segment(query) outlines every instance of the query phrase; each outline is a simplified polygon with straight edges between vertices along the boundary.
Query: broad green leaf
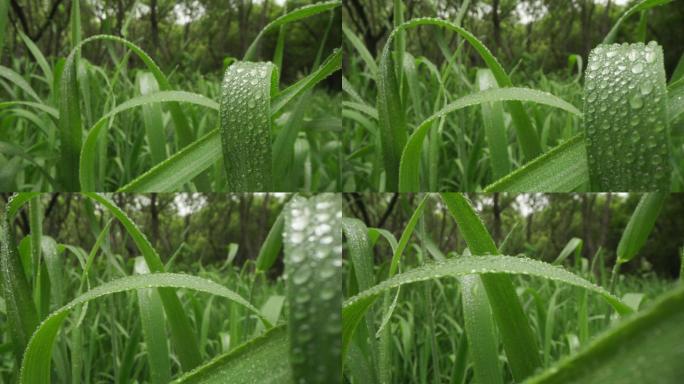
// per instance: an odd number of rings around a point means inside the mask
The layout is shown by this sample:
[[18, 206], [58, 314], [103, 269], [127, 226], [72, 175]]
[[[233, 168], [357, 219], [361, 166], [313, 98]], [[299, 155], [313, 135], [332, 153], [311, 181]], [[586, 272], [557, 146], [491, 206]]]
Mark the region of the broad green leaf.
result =
[[230, 383], [253, 384], [285, 384], [294, 383], [290, 362], [288, 332], [285, 326], [279, 326], [258, 337], [251, 340], [225, 354], [218, 357], [178, 379], [174, 384], [219, 384]]
[[588, 168], [583, 134], [578, 134], [570, 139], [509, 174], [486, 187], [484, 192], [500, 192], [504, 191], [512, 193], [533, 192], [571, 192], [583, 188], [589, 181]]
[[271, 97], [278, 91], [278, 69], [271, 63], [236, 62], [226, 69], [221, 87], [220, 128], [225, 169], [230, 190], [236, 192], [268, 191], [273, 190], [271, 150]]
[[341, 326], [340, 311], [342, 299], [341, 285], [342, 281], [341, 271], [342, 259], [341, 196], [333, 194], [321, 194], [308, 199], [296, 195], [286, 206], [283, 238], [286, 271], [288, 278], [286, 286], [289, 306], [289, 319], [290, 359], [292, 366], [293, 377], [296, 382], [317, 383], [342, 383], [341, 362]]
[[633, 315], [602, 334], [578, 353], [565, 358], [547, 370], [525, 382], [527, 384], [568, 384], [572, 383], [593, 384], [616, 383], [671, 384], [679, 383], [684, 375], [684, 365], [680, 364], [684, 357], [684, 349], [681, 342], [684, 338], [684, 285], [680, 285], [673, 290], [663, 295], [649, 308]]
[[160, 293], [162, 287], [167, 289], [184, 288], [223, 297], [240, 304], [260, 316], [259, 311], [248, 302], [236, 293], [212, 281], [205, 279], [188, 275], [165, 273], [153, 273], [155, 274], [129, 276], [105, 283], [90, 290], [74, 299], [69, 303], [54, 312], [43, 321], [33, 334], [26, 349], [25, 356], [22, 366], [20, 383], [30, 384], [50, 384], [50, 366], [53, 346], [62, 324], [69, 314], [71, 310], [80, 305], [95, 299], [115, 293], [148, 288], [160, 288]]
[[667, 102], [666, 83], [662, 48], [652, 41], [647, 46], [642, 43], [625, 45], [600, 45], [592, 50], [590, 54], [584, 89], [584, 126], [591, 190], [598, 191], [644, 191], [669, 190], [671, 173], [669, 133], [669, 124], [667, 116]]
[[467, 95], [449, 104], [422, 122], [409, 139], [402, 154], [400, 169], [400, 183], [399, 188], [400, 192], [418, 191], [420, 187], [419, 172], [419, 158], [423, 140], [432, 124], [436, 119], [464, 107], [497, 101], [510, 100], [529, 101], [558, 108], [577, 115], [582, 115], [574, 106], [548, 93], [525, 88], [512, 88], [495, 88]]
[[663, 192], [645, 193], [641, 198], [627, 225], [620, 239], [617, 250], [617, 263], [620, 264], [628, 262], [633, 259], [645, 243], [655, 224], [657, 218], [661, 210], [668, 195]]

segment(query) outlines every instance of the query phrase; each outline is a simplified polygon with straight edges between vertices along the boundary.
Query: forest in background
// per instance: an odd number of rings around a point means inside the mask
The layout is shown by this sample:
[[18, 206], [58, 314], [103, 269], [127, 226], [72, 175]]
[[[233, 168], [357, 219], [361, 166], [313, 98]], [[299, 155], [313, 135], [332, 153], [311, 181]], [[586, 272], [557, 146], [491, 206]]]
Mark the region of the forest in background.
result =
[[[569, 54], [577, 54], [587, 59], [590, 50], [600, 43], [617, 20], [635, 1], [612, 0], [472, 0], [463, 18], [463, 27], [479, 38], [494, 54], [508, 71], [515, 66], [518, 71], [533, 73], [538, 69], [546, 73], [566, 69], [568, 65]], [[393, 13], [392, 1], [350, 0], [344, 2], [344, 21], [363, 41], [373, 56], [378, 53], [392, 28]], [[680, 38], [684, 32], [684, 1], [669, 6], [651, 9], [648, 14], [647, 32], [650, 40], [656, 40], [665, 47], [665, 64], [667, 73], [671, 74], [684, 50], [684, 41]], [[403, 1], [405, 8], [404, 20], [423, 16], [438, 17], [453, 21], [457, 20], [459, 7], [465, 2], [460, 0], [424, 1], [416, 0]], [[419, 52], [433, 61], [443, 56], [437, 45], [432, 44], [431, 34], [442, 33], [432, 28], [420, 28], [407, 41], [407, 49]], [[619, 36], [632, 36], [639, 25], [639, 16], [625, 21]], [[457, 35], [448, 33], [448, 47], [456, 47]], [[480, 60], [475, 52], [471, 52], [470, 60]]]
[[[166, 263], [175, 254], [177, 263], [190, 265], [198, 261], [203, 264], [222, 264], [227, 261], [233, 243], [238, 247], [233, 260], [235, 264], [241, 266], [248, 260], [254, 261], [264, 240], [283, 207], [288, 195], [282, 194], [115, 194], [111, 197], [141, 228]], [[95, 205], [95, 220], [78, 220], [89, 215], [86, 205], [91, 201], [78, 194], [55, 194], [43, 194], [41, 198], [44, 205], [44, 233], [58, 239], [63, 243], [74, 244], [88, 250], [95, 241], [100, 229], [107, 223], [102, 214], [103, 207]], [[136, 246], [118, 222], [113, 222], [110, 240], [112, 252], [128, 257], [139, 256]], [[18, 237], [30, 234], [28, 212], [21, 211], [16, 221]], [[282, 259], [278, 258], [277, 264], [271, 271], [278, 275], [282, 270]], [[0, 205], [5, 204], [10, 196], [3, 193]], [[98, 223], [98, 228], [92, 228], [92, 223]]]
[[[167, 72], [171, 70], [179, 71], [181, 75], [198, 71], [206, 76], [212, 74], [219, 77], [231, 58], [240, 59], [249, 45], [266, 24], [285, 12], [285, 2], [289, 10], [321, 1], [310, 0], [196, 0], [80, 0], [82, 36], [86, 37], [97, 34], [108, 34], [123, 37], [139, 45]], [[11, 63], [13, 58], [31, 57], [17, 32], [25, 33], [40, 49], [46, 57], [66, 56], [70, 49], [69, 25], [72, 0], [9, 0], [9, 19], [6, 34], [4, 52], [0, 53], [0, 64]], [[291, 82], [308, 71], [320, 43], [320, 31], [324, 30], [328, 22], [327, 17], [313, 18], [288, 26], [286, 37], [288, 52], [284, 59], [284, 72], [281, 76], [285, 82]], [[104, 50], [105, 44], [85, 48], [85, 57], [99, 65], [111, 59]], [[326, 52], [341, 45], [341, 30], [333, 28], [327, 41]], [[273, 52], [278, 34], [270, 33], [263, 37], [261, 52]], [[131, 56], [130, 66], [135, 67], [137, 58]], [[328, 84], [332, 87], [340, 81], [333, 78]], [[265, 56], [266, 61], [272, 57]]]
[[[600, 248], [607, 265], [612, 265], [620, 238], [640, 198], [640, 194], [518, 194], [497, 193], [493, 194], [469, 194], [495, 241], [499, 245], [508, 235], [507, 248], [511, 254], [524, 253], [530, 257], [549, 262], [554, 260], [572, 237], [583, 239], [582, 256], [592, 261]], [[681, 243], [671, 240], [681, 238], [680, 230], [684, 227], [684, 199], [677, 195], [670, 195], [659, 215], [654, 228], [635, 262], [623, 266], [623, 273], [655, 273], [663, 277], [672, 278], [679, 276], [679, 255]], [[388, 229], [399, 238], [422, 196], [417, 194], [345, 194], [345, 215], [362, 219], [367, 226]], [[434, 214], [425, 216], [427, 232], [438, 248], [444, 252], [463, 249], [465, 244], [446, 208], [436, 197], [428, 200], [425, 210]], [[393, 253], [387, 248], [380, 253], [389, 259]]]

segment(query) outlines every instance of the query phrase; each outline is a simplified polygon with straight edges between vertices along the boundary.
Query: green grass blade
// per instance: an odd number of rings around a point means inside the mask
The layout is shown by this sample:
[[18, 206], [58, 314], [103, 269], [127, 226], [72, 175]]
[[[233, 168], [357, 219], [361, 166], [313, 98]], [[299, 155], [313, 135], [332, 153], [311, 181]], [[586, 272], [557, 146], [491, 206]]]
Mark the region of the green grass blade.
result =
[[[159, 291], [170, 326], [174, 345], [184, 371], [198, 366], [201, 362], [200, 352], [196, 336], [193, 330], [187, 313], [183, 309], [175, 291], [171, 289], [160, 289]], [[93, 193], [84, 193], [85, 196], [103, 205], [113, 215], [119, 220], [133, 240], [143, 256], [150, 270], [155, 273], [164, 272], [164, 266], [159, 255], [146, 237], [124, 211], [119, 208], [115, 203], [105, 196]]]
[[[88, 130], [88, 134], [81, 150], [79, 175], [82, 191], [95, 191], [97, 174], [95, 169], [98, 146], [98, 141], [104, 133], [109, 119], [120, 113], [130, 109], [155, 103], [183, 102], [203, 106], [210, 109], [219, 110], [219, 105], [210, 99], [201, 95], [182, 91], [162, 91], [154, 93], [138, 96], [124, 102], [109, 111], [105, 114]], [[160, 192], [163, 190], [151, 190], [151, 192]], [[196, 145], [201, 139], [192, 144]], [[199, 174], [200, 170], [192, 176]]]
[[[21, 363], [24, 355], [24, 350], [29, 341], [30, 336], [38, 326], [38, 314], [32, 298], [31, 290], [17, 249], [14, 229], [12, 225], [13, 215], [9, 215], [13, 209], [13, 200], [10, 200], [5, 213], [2, 218], [0, 230], [0, 272], [2, 279], [2, 292], [4, 296], [6, 317], [11, 333], [14, 354], [18, 367]], [[14, 206], [21, 205], [15, 203]]]
[[286, 271], [288, 278], [286, 289], [290, 311], [289, 318], [290, 358], [295, 381], [310, 383], [342, 383], [341, 362], [341, 326], [340, 311], [342, 299], [341, 290], [342, 235], [341, 224], [341, 196], [333, 194], [321, 194], [308, 199], [296, 195], [285, 207], [285, 223], [283, 235]]
[[609, 44], [613, 43], [616, 39], [619, 29], [624, 21], [636, 13], [647, 10], [652, 8], [670, 3], [673, 0], [644, 0], [637, 3], [627, 10], [615, 23], [603, 40], [603, 44]]
[[584, 89], [584, 123], [591, 189], [595, 191], [642, 191], [669, 190], [671, 170], [670, 159], [669, 127], [666, 108], [667, 104], [666, 84], [662, 48], [652, 41], [647, 46], [641, 43], [626, 45], [600, 45], [591, 51]]
[[294, 383], [288, 350], [289, 344], [287, 329], [282, 325], [269, 331], [262, 336], [255, 338], [244, 344], [217, 358], [174, 381], [175, 384], [216, 384], [233, 383], [256, 384], [287, 384]]
[[8, 80], [12, 83], [17, 86], [34, 99], [41, 104], [44, 102], [42, 100], [33, 89], [29, 83], [20, 75], [11, 69], [0, 65], [0, 77], [3, 77]]
[[342, 49], [335, 49], [317, 69], [305, 77], [273, 97], [271, 104], [271, 114], [274, 115], [279, 112], [295, 98], [300, 95], [331, 75], [333, 73], [341, 69], [342, 63]]
[[[170, 355], [167, 341], [164, 314], [161, 300], [157, 291], [153, 289], [146, 288], [137, 290], [138, 304], [141, 324], [146, 345], [146, 350], [148, 362], [150, 370], [150, 382], [156, 384], [165, 384], [170, 381], [171, 373], [171, 368]], [[136, 257], [134, 269], [136, 274], [145, 275], [150, 273], [149, 268], [142, 257]]]
[[[502, 255], [482, 255], [447, 259], [446, 261], [430, 263], [397, 275], [374, 286], [345, 301], [343, 305], [343, 345], [346, 349], [356, 327], [370, 305], [384, 292], [403, 285], [446, 277], [459, 277], [476, 274], [482, 277], [505, 276], [504, 274], [516, 274], [532, 276], [552, 280], [581, 288], [599, 295], [622, 315], [627, 315], [634, 312], [629, 306], [603, 288], [592, 283], [562, 268], [536, 260]], [[535, 347], [533, 355], [525, 355], [520, 357], [529, 358], [538, 357], [538, 351]]]
[[53, 84], [54, 78], [52, 71], [46, 59], [40, 50], [32, 40], [21, 31], [17, 30], [18, 34], [24, 43], [36, 60], [37, 64], [39, 65], [45, 76], [46, 81], [50, 86]]
[[260, 316], [259, 311], [235, 292], [207, 279], [182, 274], [160, 273], [129, 276], [105, 283], [79, 296], [47, 317], [33, 334], [26, 350], [21, 372], [21, 383], [42, 384], [50, 384], [50, 365], [53, 346], [62, 324], [69, 314], [71, 310], [80, 305], [101, 297], [121, 292], [150, 288], [164, 288], [168, 289], [185, 288], [226, 298], [240, 304]]
[[671, 292], [664, 294], [648, 309], [629, 317], [594, 340], [584, 349], [578, 353], [562, 360], [548, 370], [525, 382], [527, 384], [584, 383], [588, 384], [611, 383], [627, 383], [636, 382], [648, 384], [678, 384], [684, 374], [684, 366], [680, 363], [684, 358], [684, 349], [681, 342], [684, 337], [684, 329], [681, 325], [684, 321], [684, 285], [680, 285]]
[[[81, 138], [82, 132], [78, 94], [78, 87], [76, 81], [76, 58], [85, 44], [97, 41], [111, 41], [124, 45], [139, 57], [147, 67], [157, 81], [161, 90], [166, 91], [171, 90], [170, 83], [159, 67], [141, 48], [129, 41], [116, 36], [106, 35], [96, 35], [85, 39], [72, 49], [64, 64], [63, 71], [60, 81], [60, 97], [58, 101], [60, 119], [59, 123], [62, 146], [61, 154], [63, 161], [60, 167], [62, 182], [66, 187], [68, 191], [78, 191], [79, 156], [81, 149]], [[189, 127], [185, 116], [177, 103], [171, 102], [168, 107], [171, 113], [179, 144], [181, 148], [186, 146], [193, 142], [194, 136]]]
[[419, 162], [423, 140], [435, 120], [452, 112], [466, 107], [496, 101], [510, 100], [529, 101], [558, 108], [576, 115], [582, 115], [574, 106], [548, 93], [525, 88], [495, 88], [467, 95], [449, 104], [422, 122], [410, 137], [402, 153], [400, 168], [400, 177], [399, 192], [420, 191]]
[[256, 269], [260, 271], [268, 271], [274, 264], [282, 248], [282, 236], [284, 224], [284, 214], [282, 210], [277, 217], [261, 247], [255, 263]]
[[283, 15], [272, 21], [263, 28], [260, 31], [246, 51], [243, 60], [246, 61], [253, 60], [256, 54], [256, 50], [263, 36], [274, 29], [287, 24], [305, 19], [324, 12], [340, 7], [342, 3], [341, 0], [337, 0], [333, 1], [330, 1], [307, 5], [296, 9]]
[[584, 139], [584, 135], [580, 133], [546, 153], [486, 187], [484, 192], [500, 192], [504, 191], [512, 193], [533, 192], [571, 192], [582, 188], [589, 183], [589, 174]]
[[503, 384], [503, 377], [498, 352], [498, 342], [494, 323], [486, 292], [479, 277], [475, 275], [469, 275], [461, 278], [461, 296], [465, 331], [468, 336], [469, 348], [474, 367], [474, 376], [478, 383], [485, 384]]
[[278, 69], [271, 63], [236, 62], [226, 70], [221, 88], [220, 128], [224, 160], [224, 164], [230, 190], [238, 192], [269, 191], [273, 189], [272, 170], [270, 103], [271, 96], [277, 92]]
[[[497, 324], [512, 373], [516, 381], [520, 381], [532, 374], [541, 364], [538, 354], [538, 349], [534, 335], [509, 275], [495, 275], [493, 276], [480, 276], [486, 290], [490, 305]], [[497, 255], [499, 252], [493, 240], [487, 231], [483, 223], [466, 197], [460, 194], [450, 193], [445, 193], [441, 195], [450, 213], [457, 222], [459, 231], [473, 254], [480, 255], [488, 254]]]
[[[494, 102], [482, 104], [481, 108], [486, 140], [489, 149], [491, 166], [494, 179], [498, 179], [504, 176], [510, 172], [511, 166], [508, 151], [508, 141], [504, 118], [504, 112], [501, 103]], [[478, 84], [480, 91], [498, 87], [490, 69], [478, 69], [477, 74]]]
[[174, 192], [179, 190], [187, 183], [219, 160], [221, 156], [221, 140], [218, 127], [180, 151], [168, 158], [163, 162], [152, 168], [118, 190], [118, 192]]
[[56, 109], [45, 104], [38, 103], [27, 101], [10, 101], [6, 102], [0, 102], [0, 108], [11, 107], [17, 105], [24, 105], [41, 110], [51, 115], [53, 118], [58, 119], [59, 117], [59, 111]]
[[[157, 164], [164, 160], [167, 156], [166, 145], [166, 138], [165, 134], [161, 107], [158, 105], [143, 105], [143, 119], [144, 123], [153, 164]], [[159, 91], [159, 87], [153, 75], [149, 72], [140, 72], [136, 77], [138, 89], [142, 96], [155, 93]]]
[[342, 30], [346, 39], [349, 41], [357, 52], [360, 58], [362, 59], [374, 78], [376, 77], [378, 70], [376, 62], [371, 54], [360, 39], [356, 36], [352, 30], [348, 28], [344, 22], [342, 24]]
[[[395, 28], [390, 35], [381, 56], [378, 77], [378, 109], [383, 137], [383, 151], [388, 182], [387, 190], [395, 190], [397, 185], [399, 162], [405, 141], [406, 131], [404, 114], [398, 94], [392, 94], [387, 92], [399, 92], [393, 72], [388, 70], [392, 67], [389, 49], [393, 38], [401, 31], [423, 25], [432, 25], [442, 27], [457, 33], [472, 45], [488, 66], [500, 87], [509, 87], [513, 85], [510, 79], [502, 67], [484, 44], [468, 31], [453, 23], [444, 20], [433, 18], [418, 18], [409, 21]], [[525, 111], [519, 101], [514, 100], [507, 103], [523, 153], [527, 159], [533, 159], [542, 153], [538, 135]]]
[[663, 206], [668, 195], [663, 192], [656, 192], [652, 193], [647, 193], [642, 196], [625, 229], [620, 239], [617, 250], [617, 263], [620, 264], [628, 262], [633, 259], [645, 243], [655, 224], [657, 218]]

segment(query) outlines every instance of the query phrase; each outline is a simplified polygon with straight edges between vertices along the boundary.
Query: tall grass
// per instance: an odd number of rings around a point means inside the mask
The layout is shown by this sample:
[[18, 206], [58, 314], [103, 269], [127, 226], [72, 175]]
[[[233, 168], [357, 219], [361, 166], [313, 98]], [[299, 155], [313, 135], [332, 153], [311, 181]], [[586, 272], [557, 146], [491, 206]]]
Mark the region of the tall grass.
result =
[[[44, 194], [30, 193], [13, 196], [2, 216], [0, 264], [2, 268], [2, 305], [0, 313], [7, 320], [2, 327], [3, 356], [0, 360], [0, 380], [4, 382], [37, 383], [65, 382], [167, 383], [172, 379], [178, 383], [309, 383], [340, 382], [341, 229], [341, 206], [339, 196], [324, 194], [307, 199], [296, 195], [285, 207], [266, 238], [256, 259], [241, 266], [233, 265], [236, 249], [229, 252], [226, 262], [219, 265], [205, 265], [192, 259], [187, 272], [171, 257], [162, 257], [134, 221], [108, 197], [96, 194], [85, 194], [75, 201], [83, 202], [93, 221], [83, 224], [91, 227], [97, 236], [89, 251], [75, 244], [66, 244], [42, 230]], [[131, 242], [134, 257], [118, 254], [110, 239], [118, 237], [112, 222], [120, 224], [124, 242]], [[30, 230], [27, 236], [16, 239], [15, 220], [29, 204]], [[279, 257], [284, 244], [286, 275], [271, 281], [265, 277]]]
[[[27, 36], [20, 35], [38, 65], [32, 64], [28, 57], [12, 59], [13, 68], [0, 67], [0, 80], [9, 99], [0, 101], [0, 111], [5, 117], [3, 127], [9, 127], [2, 136], [0, 150], [3, 171], [0, 177], [0, 190], [7, 191], [182, 191], [280, 191], [337, 189], [338, 169], [336, 138], [341, 120], [335, 117], [336, 99], [321, 91], [311, 91], [315, 86], [341, 68], [341, 50], [324, 51], [334, 19], [333, 14], [342, 3], [338, 0], [332, 0], [291, 10], [266, 25], [251, 44], [242, 60], [233, 62], [225, 71], [222, 86], [208, 78], [182, 84], [173, 83], [149, 55], [131, 41], [117, 36], [98, 35], [81, 38], [80, 13], [78, 5], [73, 6], [70, 21], [72, 48], [67, 56], [56, 60], [46, 58]], [[322, 31], [319, 51], [308, 72], [297, 82], [281, 89], [279, 74], [286, 49], [285, 26], [312, 17], [323, 17], [327, 14], [329, 18], [326, 30]], [[125, 48], [125, 55], [114, 59], [113, 66], [96, 66], [81, 56], [81, 51], [99, 43]], [[277, 30], [281, 34], [273, 62], [253, 62], [260, 56], [269, 56], [259, 48], [262, 37]], [[140, 58], [145, 67], [128, 73], [129, 56]], [[303, 98], [312, 98], [314, 102], [298, 102]], [[129, 112], [142, 106], [142, 113]], [[182, 87], [203, 93], [182, 91]]]
[[[627, 191], [682, 190], [679, 130], [670, 130], [681, 125], [681, 71], [676, 71], [666, 86], [661, 47], [655, 43], [613, 44], [623, 21], [633, 15], [670, 2], [644, 0], [629, 8], [599, 46], [592, 50], [584, 74], [581, 57], [571, 54], [574, 65], [565, 73], [549, 75], [537, 71], [533, 78], [515, 81], [535, 84], [535, 89], [518, 87], [494, 54], [473, 34], [461, 26], [462, 17], [455, 21], [426, 17], [404, 21], [401, 1], [394, 1], [394, 26], [377, 59], [347, 25], [342, 26], [351, 64], [344, 70], [343, 88], [346, 98], [343, 102], [344, 122], [349, 129], [343, 132], [344, 153], [343, 170], [345, 191], [509, 191], [514, 192]], [[412, 30], [428, 26], [443, 57], [441, 63], [410, 54], [406, 48]], [[473, 68], [464, 64], [470, 51], [484, 62], [485, 68]], [[451, 48], [445, 43], [444, 32], [455, 34], [460, 45]], [[463, 2], [459, 14], [463, 16], [470, 2]]]
[[[398, 242], [392, 233], [380, 228], [369, 228], [359, 219], [348, 217], [343, 218], [343, 231], [346, 237], [347, 263], [344, 291], [347, 296], [342, 307], [344, 375], [352, 383], [464, 383], [468, 382], [489, 383], [518, 382], [533, 383], [619, 383], [624, 382], [677, 383], [684, 370], [678, 363], [684, 353], [678, 345], [683, 332], [678, 323], [684, 316], [684, 291], [680, 285], [623, 276], [616, 285], [597, 255], [591, 264], [581, 256], [582, 240], [571, 238], [552, 264], [521, 256], [505, 256], [506, 240], [496, 245], [468, 198], [459, 194], [446, 193], [439, 196], [429, 194], [419, 199]], [[624, 231], [617, 251], [620, 265], [627, 262], [625, 248], [632, 257], [644, 246], [666, 194], [644, 194]], [[457, 223], [457, 232], [446, 236], [463, 239], [466, 249], [439, 250], [429, 238], [437, 231], [427, 226], [430, 216], [440, 215], [445, 211]], [[387, 241], [394, 253], [392, 258], [383, 258], [373, 250], [379, 241]], [[646, 294], [653, 300], [645, 306], [641, 302]], [[398, 243], [411, 252], [397, 253]], [[376, 300], [384, 295], [394, 300]], [[436, 209], [425, 209], [426, 201]], [[393, 267], [402, 272], [392, 274]]]

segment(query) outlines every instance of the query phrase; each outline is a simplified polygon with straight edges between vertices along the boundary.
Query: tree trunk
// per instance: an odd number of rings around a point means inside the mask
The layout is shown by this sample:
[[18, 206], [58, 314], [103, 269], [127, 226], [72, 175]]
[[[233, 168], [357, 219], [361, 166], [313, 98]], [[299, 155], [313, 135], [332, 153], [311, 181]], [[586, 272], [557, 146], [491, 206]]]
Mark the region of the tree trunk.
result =
[[150, 0], [150, 28], [151, 36], [153, 44], [153, 48], [156, 52], [159, 46], [159, 34], [158, 25], [157, 4], [157, 0]]

